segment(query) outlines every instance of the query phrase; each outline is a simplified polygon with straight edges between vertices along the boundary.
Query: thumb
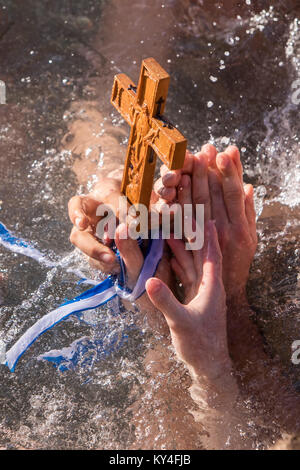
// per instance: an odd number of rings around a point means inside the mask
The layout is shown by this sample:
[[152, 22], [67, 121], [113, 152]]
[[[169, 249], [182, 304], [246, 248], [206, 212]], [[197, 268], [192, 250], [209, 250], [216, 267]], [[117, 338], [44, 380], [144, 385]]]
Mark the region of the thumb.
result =
[[85, 230], [89, 225], [89, 220], [85, 212], [83, 205], [83, 200], [84, 196], [74, 196], [69, 200], [68, 207], [69, 217], [74, 226], [76, 226], [78, 230]]
[[155, 278], [150, 278], [146, 283], [146, 287], [147, 293], [151, 301], [155, 307], [163, 313], [170, 329], [172, 329], [182, 323], [184, 319], [184, 308], [176, 298], [166, 284], [159, 279]]

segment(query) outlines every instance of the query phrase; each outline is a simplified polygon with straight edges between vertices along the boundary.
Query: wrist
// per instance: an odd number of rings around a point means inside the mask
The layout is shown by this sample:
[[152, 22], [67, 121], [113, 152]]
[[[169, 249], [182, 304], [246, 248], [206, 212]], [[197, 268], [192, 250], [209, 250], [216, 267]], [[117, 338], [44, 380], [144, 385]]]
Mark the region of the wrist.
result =
[[207, 405], [209, 409], [227, 412], [236, 404], [239, 392], [237, 382], [232, 367], [231, 360], [217, 373], [209, 374], [205, 375], [200, 372], [195, 370], [191, 373], [193, 382], [191, 389], [191, 393], [195, 401], [201, 402], [202, 406]]

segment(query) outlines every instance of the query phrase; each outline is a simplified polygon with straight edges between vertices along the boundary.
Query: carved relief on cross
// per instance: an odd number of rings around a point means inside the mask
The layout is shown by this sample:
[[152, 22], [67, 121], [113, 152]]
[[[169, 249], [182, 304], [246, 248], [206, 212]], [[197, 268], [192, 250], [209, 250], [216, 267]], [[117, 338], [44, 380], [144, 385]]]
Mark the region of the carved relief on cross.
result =
[[112, 103], [131, 127], [121, 191], [127, 196], [131, 204], [142, 204], [149, 207], [157, 156], [171, 169], [179, 169], [183, 166], [187, 145], [187, 141], [179, 131], [163, 117], [169, 85], [170, 77], [165, 71], [153, 58], [143, 60], [137, 88], [128, 76], [122, 74], [115, 76], [111, 99]]

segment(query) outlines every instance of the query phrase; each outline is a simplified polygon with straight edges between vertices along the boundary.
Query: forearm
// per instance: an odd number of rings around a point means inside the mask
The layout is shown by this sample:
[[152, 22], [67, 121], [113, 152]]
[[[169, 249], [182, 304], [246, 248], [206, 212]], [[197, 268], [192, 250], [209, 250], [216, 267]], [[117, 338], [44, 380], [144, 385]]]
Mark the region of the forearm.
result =
[[222, 412], [229, 411], [236, 402], [239, 393], [237, 383], [233, 373], [233, 371], [229, 364], [224, 367], [222, 372], [218, 375], [205, 375], [200, 371], [192, 367], [188, 367], [193, 383], [191, 390], [191, 392], [195, 402], [201, 403], [209, 409], [214, 411], [218, 411]]
[[240, 396], [237, 382], [232, 369], [228, 367], [217, 377], [206, 377], [198, 373], [194, 369], [192, 372], [193, 384], [190, 389], [191, 396], [197, 407], [197, 411], [193, 413], [196, 420], [202, 422], [208, 432], [204, 443], [206, 448], [219, 450], [228, 449], [250, 449], [254, 447], [254, 442], [250, 435], [249, 422], [252, 422], [253, 417], [249, 418], [249, 413]]
[[229, 348], [235, 369], [239, 378], [239, 387], [243, 390], [243, 394], [248, 394], [257, 401], [259, 405], [257, 409], [264, 409], [264, 414], [269, 411], [272, 416], [276, 416], [280, 426], [284, 426], [286, 431], [294, 432], [300, 429], [300, 397], [293, 388], [291, 382], [284, 372], [283, 367], [278, 358], [272, 358], [267, 352], [267, 346], [262, 335], [254, 321], [254, 313], [251, 309], [245, 296], [239, 298], [231, 299], [228, 305], [228, 328]]

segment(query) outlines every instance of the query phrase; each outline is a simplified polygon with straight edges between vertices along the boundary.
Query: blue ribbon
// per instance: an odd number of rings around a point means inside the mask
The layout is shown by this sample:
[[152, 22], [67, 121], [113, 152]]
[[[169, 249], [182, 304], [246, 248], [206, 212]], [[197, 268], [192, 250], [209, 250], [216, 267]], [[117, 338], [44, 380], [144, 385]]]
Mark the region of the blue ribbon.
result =
[[[24, 333], [6, 354], [6, 364], [12, 373], [15, 369], [16, 365], [20, 358], [26, 351], [37, 339], [37, 338], [57, 324], [71, 316], [80, 312], [97, 308], [118, 296], [132, 302], [136, 301], [145, 291], [145, 285], [148, 278], [154, 275], [163, 253], [163, 241], [160, 235], [158, 239], [150, 239], [143, 266], [140, 273], [138, 280], [134, 289], [130, 291], [126, 286], [126, 272], [124, 263], [119, 254], [117, 254], [121, 267], [121, 274], [118, 279], [116, 276], [110, 276], [99, 284], [71, 300], [64, 303], [54, 310], [44, 316], [40, 319]], [[17, 246], [28, 251], [22, 253], [35, 258], [43, 255], [23, 240], [12, 235], [4, 225], [0, 223], [0, 242], [11, 249]]]

